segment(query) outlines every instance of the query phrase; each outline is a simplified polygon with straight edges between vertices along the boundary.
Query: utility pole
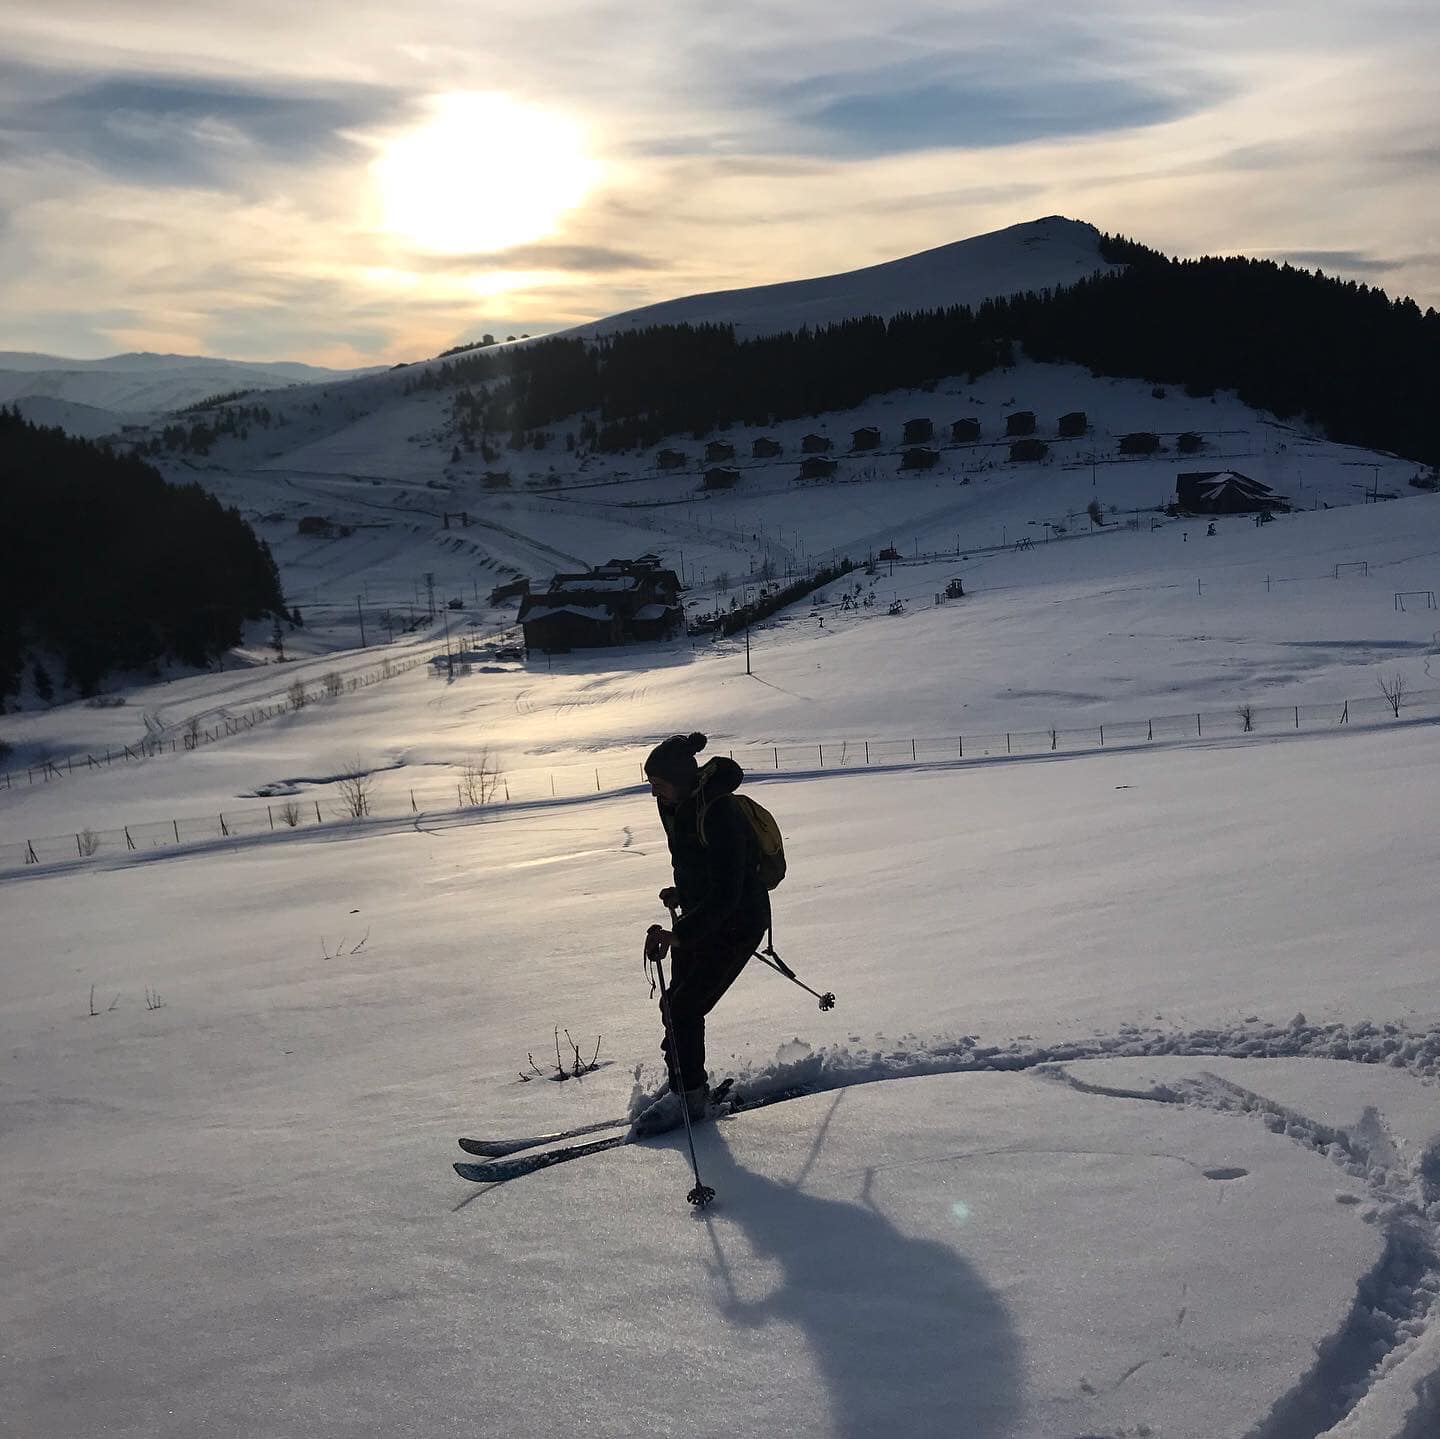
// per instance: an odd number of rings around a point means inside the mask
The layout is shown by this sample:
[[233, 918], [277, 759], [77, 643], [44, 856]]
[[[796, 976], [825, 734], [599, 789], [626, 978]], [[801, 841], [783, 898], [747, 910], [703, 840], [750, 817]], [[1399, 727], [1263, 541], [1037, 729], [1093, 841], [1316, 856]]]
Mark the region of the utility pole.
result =
[[435, 597], [434, 593], [435, 587], [435, 577], [434, 572], [426, 572], [424, 577], [426, 582], [428, 597], [429, 617], [432, 621], [436, 614]]
[[361, 596], [357, 595], [356, 599], [357, 607], [357, 615], [359, 619], [361, 643], [362, 648], [367, 647], [363, 613], [361, 606]]

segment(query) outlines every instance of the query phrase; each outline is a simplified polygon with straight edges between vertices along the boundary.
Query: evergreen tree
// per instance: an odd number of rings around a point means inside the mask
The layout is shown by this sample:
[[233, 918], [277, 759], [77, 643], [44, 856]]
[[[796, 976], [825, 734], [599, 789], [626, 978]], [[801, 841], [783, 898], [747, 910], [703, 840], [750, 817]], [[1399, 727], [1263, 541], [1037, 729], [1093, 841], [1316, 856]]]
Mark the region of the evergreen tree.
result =
[[15, 412], [0, 409], [0, 609], [7, 621], [0, 639], [0, 696], [11, 691], [27, 650], [41, 646], [61, 659], [67, 682], [86, 694], [93, 694], [106, 673], [147, 668], [168, 656], [199, 666], [241, 638], [242, 622], [280, 607], [281, 589], [273, 558], [233, 507], [228, 509], [197, 485], [173, 486], [135, 455], [117, 455], [106, 447], [26, 423]]

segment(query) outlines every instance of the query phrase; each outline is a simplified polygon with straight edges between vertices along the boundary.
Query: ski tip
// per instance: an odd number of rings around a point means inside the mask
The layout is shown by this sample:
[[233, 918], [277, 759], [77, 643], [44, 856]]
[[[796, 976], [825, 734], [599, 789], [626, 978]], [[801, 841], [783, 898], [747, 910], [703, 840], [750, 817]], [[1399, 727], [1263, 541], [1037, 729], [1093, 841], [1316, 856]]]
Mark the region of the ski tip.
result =
[[455, 1162], [452, 1167], [459, 1177], [475, 1183], [489, 1183], [498, 1182], [496, 1177], [487, 1173], [483, 1166], [461, 1162]]

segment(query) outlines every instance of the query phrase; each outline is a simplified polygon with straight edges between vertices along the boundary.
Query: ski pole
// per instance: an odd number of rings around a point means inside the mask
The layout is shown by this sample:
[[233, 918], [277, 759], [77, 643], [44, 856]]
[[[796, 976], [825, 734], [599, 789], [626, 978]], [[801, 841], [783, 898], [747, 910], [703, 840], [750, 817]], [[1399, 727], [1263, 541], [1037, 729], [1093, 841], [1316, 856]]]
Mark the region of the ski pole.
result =
[[780, 957], [772, 946], [764, 950], [757, 950], [752, 957], [757, 958], [801, 988], [817, 998], [819, 1010], [826, 1011], [835, 1008], [836, 1000], [833, 992], [818, 993], [803, 982], [798, 977]]
[[[695, 1181], [695, 1185], [686, 1196], [689, 1203], [703, 1209], [715, 1196], [714, 1189], [704, 1184], [700, 1177], [689, 1112], [689, 1106], [682, 1088], [678, 1093]], [[663, 960], [657, 953], [653, 960], [660, 992], [660, 1005], [669, 1045], [669, 1051], [672, 1064], [678, 1065], [679, 1050], [676, 1041], [663, 969]], [[646, 955], [647, 962], [651, 959], [649, 938], [647, 934]], [[677, 1066], [672, 1084], [680, 1079]], [[672, 907], [671, 916], [673, 924], [674, 912]]]

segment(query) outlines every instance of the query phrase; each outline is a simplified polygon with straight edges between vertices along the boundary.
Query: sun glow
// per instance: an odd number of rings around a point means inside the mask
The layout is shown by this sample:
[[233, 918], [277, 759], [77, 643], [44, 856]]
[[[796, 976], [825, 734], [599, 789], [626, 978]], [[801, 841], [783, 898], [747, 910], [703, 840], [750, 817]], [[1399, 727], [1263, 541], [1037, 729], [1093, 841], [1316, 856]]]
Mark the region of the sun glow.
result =
[[542, 238], [554, 231], [563, 213], [580, 203], [597, 178], [599, 166], [586, 152], [581, 129], [561, 116], [495, 94], [455, 93], [434, 98], [429, 119], [419, 128], [389, 141], [372, 169], [380, 195], [385, 229], [438, 254], [492, 253]]

